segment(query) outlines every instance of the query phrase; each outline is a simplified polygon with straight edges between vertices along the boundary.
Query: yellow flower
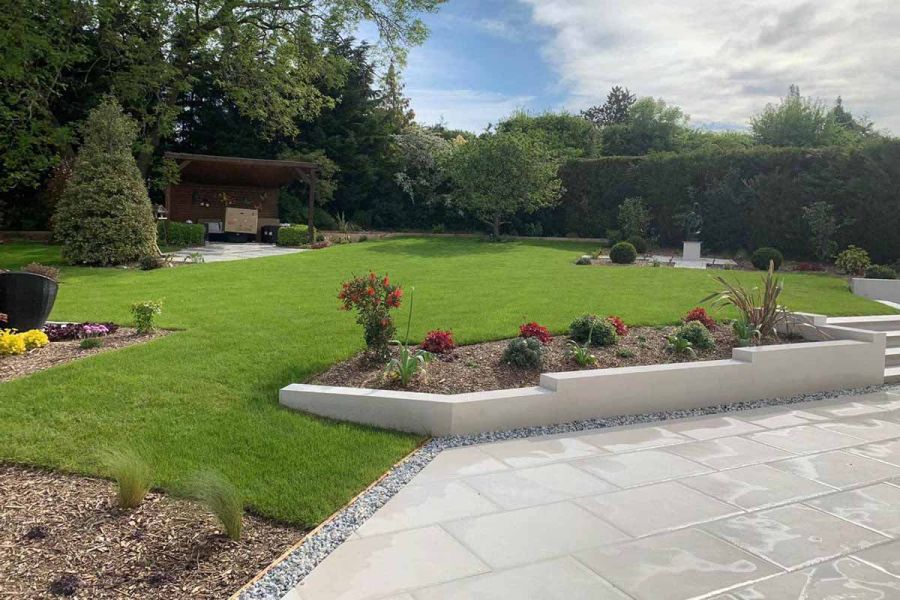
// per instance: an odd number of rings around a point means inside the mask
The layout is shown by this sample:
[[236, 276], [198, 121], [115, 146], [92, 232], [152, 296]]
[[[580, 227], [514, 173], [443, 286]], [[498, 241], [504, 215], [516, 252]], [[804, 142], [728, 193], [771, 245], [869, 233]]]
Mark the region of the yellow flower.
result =
[[22, 335], [13, 333], [11, 330], [0, 330], [0, 356], [25, 354], [26, 348], [25, 341]]
[[20, 334], [24, 341], [25, 347], [29, 350], [43, 347], [49, 344], [49, 340], [46, 334], [39, 330], [33, 329]]

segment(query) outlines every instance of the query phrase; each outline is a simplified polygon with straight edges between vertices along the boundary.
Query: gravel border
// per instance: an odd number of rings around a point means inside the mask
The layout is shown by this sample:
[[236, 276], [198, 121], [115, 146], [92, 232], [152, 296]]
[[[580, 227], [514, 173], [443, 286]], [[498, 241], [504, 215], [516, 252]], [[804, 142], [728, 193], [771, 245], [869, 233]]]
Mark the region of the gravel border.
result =
[[269, 567], [259, 579], [240, 592], [238, 600], [278, 600], [296, 585], [407, 483], [444, 449], [522, 438], [561, 434], [589, 430], [748, 410], [772, 406], [796, 404], [889, 390], [900, 391], [897, 385], [879, 385], [835, 391], [796, 395], [788, 398], [777, 398], [720, 405], [696, 409], [670, 411], [584, 420], [557, 425], [521, 428], [511, 430], [470, 435], [458, 435], [433, 438], [392, 468], [384, 477], [362, 493], [311, 534], [279, 562]]

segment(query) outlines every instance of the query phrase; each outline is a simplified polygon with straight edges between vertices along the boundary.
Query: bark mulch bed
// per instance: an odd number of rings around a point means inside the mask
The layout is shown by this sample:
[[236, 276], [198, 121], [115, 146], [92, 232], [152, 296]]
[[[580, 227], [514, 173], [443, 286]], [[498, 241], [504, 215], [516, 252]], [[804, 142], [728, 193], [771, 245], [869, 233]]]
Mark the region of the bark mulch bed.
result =
[[137, 335], [134, 329], [120, 327], [116, 332], [99, 338], [104, 344], [98, 348], [84, 349], [79, 348], [80, 340], [52, 342], [45, 347], [32, 350], [22, 355], [0, 357], [0, 383], [25, 376], [35, 372], [82, 358], [111, 350], [145, 342], [171, 333], [164, 330], [158, 330], [151, 334]]
[[[509, 340], [505, 340], [462, 346], [445, 355], [435, 355], [435, 359], [404, 389], [410, 391], [452, 394], [480, 391], [534, 386], [539, 384], [540, 373], [685, 362], [696, 360], [730, 359], [737, 341], [729, 327], [721, 326], [712, 332], [717, 347], [707, 350], [696, 349], [696, 359], [684, 354], [676, 355], [666, 351], [666, 337], [673, 334], [677, 328], [671, 327], [634, 327], [613, 346], [592, 349], [599, 362], [591, 367], [579, 367], [567, 353], [567, 336], [557, 336], [547, 345], [543, 368], [539, 371], [522, 369], [503, 363], [501, 357]], [[313, 378], [307, 383], [324, 385], [382, 389], [400, 389], [400, 384], [384, 375], [384, 363], [372, 361], [363, 353], [335, 365]], [[770, 340], [768, 343], [785, 343], [792, 340]]]
[[245, 515], [242, 539], [234, 543], [222, 533], [215, 519], [194, 503], [151, 492], [139, 508], [125, 512], [114, 506], [115, 487], [111, 482], [8, 465], [0, 465], [0, 595], [4, 598], [72, 598], [187, 599], [226, 598], [302, 537], [304, 532]]

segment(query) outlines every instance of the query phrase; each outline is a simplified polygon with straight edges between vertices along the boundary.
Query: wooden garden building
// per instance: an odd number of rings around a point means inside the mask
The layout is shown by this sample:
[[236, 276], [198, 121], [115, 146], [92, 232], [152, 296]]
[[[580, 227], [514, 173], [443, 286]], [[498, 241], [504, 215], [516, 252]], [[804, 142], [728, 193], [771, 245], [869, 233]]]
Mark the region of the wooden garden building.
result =
[[275, 160], [167, 152], [165, 158], [175, 161], [181, 174], [179, 182], [167, 186], [165, 197], [166, 217], [172, 221], [206, 224], [210, 234], [242, 235], [248, 238], [261, 239], [262, 227], [279, 225], [278, 203], [280, 187], [298, 180], [306, 182], [308, 191], [308, 220], [311, 228], [319, 168], [315, 163], [287, 160]]

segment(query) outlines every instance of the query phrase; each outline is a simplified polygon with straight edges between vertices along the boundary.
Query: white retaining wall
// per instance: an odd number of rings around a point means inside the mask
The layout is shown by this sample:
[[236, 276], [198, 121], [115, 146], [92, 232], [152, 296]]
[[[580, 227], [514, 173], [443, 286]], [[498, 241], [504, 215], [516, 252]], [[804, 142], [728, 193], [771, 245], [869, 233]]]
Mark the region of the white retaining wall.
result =
[[888, 301], [896, 304], [900, 304], [900, 279], [880, 279], [858, 278], [851, 278], [851, 288], [854, 294], [876, 300]]
[[827, 325], [823, 316], [796, 314], [794, 320], [796, 333], [821, 341], [733, 349], [733, 359], [541, 374], [540, 386], [452, 395], [294, 384], [280, 390], [280, 403], [286, 407], [330, 418], [431, 435], [466, 434], [528, 426], [548, 425], [583, 419], [686, 409], [799, 394], [881, 384], [884, 380], [885, 333]]

